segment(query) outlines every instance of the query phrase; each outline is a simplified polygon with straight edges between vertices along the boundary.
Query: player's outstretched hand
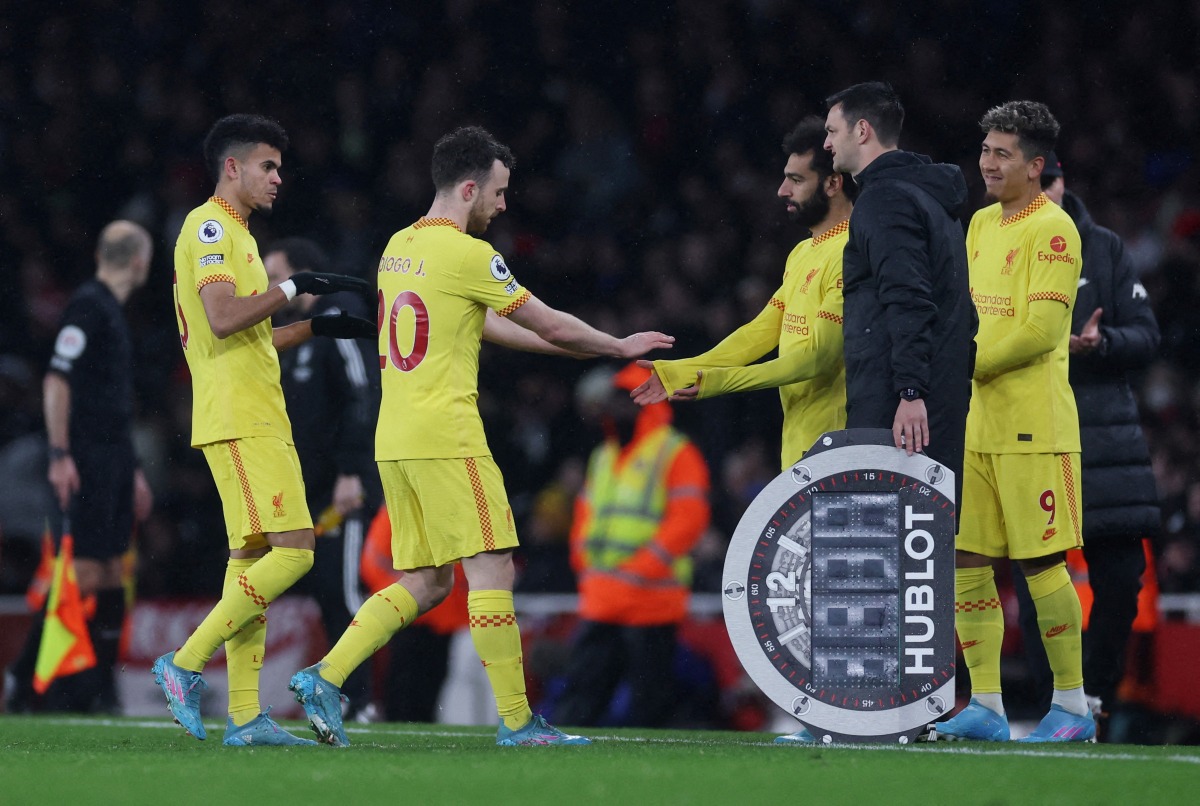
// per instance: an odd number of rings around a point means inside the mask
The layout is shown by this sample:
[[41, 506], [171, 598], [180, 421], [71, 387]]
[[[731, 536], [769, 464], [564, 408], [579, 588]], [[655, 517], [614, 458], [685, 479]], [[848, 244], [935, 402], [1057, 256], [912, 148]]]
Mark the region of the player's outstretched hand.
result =
[[646, 360], [639, 360], [635, 363], [640, 367], [652, 371], [649, 379], [630, 392], [631, 399], [640, 406], [644, 406], [663, 401], [667, 398], [667, 393], [656, 373], [653, 370], [653, 362]]
[[675, 338], [656, 331], [635, 333], [620, 340], [622, 349], [620, 357], [630, 359], [637, 358], [651, 351], [658, 349], [667, 349], [673, 346]]
[[304, 272], [299, 272], [294, 274], [289, 278], [295, 285], [297, 293], [317, 295], [325, 295], [343, 291], [350, 291], [367, 295], [374, 294], [374, 289], [371, 284], [359, 278], [350, 276], [330, 273]]
[[316, 316], [310, 320], [313, 335], [318, 336], [342, 339], [351, 339], [356, 338], [373, 339], [377, 337], [377, 323], [342, 312], [336, 315], [328, 315]]
[[703, 371], [699, 370], [696, 373], [696, 381], [693, 385], [679, 389], [673, 391], [668, 399], [673, 402], [685, 402], [697, 400], [700, 392], [703, 375]]

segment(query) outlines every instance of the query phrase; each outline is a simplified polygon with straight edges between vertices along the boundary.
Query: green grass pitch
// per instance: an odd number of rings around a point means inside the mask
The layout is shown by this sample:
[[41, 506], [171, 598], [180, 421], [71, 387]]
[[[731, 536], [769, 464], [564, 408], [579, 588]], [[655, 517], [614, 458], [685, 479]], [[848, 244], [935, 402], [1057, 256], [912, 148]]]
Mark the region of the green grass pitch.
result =
[[210, 720], [208, 741], [194, 741], [168, 720], [0, 716], [0, 805], [154, 804], [164, 806], [232, 804], [357, 806], [361, 804], [545, 804], [762, 804], [922, 804], [1174, 804], [1192, 802], [1200, 788], [1200, 748], [1097, 745], [940, 744], [936, 745], [799, 747], [772, 745], [770, 734], [596, 729], [590, 747], [504, 748], [494, 746], [494, 730], [468, 727], [382, 724], [349, 728], [352, 748], [223, 748], [222, 726]]

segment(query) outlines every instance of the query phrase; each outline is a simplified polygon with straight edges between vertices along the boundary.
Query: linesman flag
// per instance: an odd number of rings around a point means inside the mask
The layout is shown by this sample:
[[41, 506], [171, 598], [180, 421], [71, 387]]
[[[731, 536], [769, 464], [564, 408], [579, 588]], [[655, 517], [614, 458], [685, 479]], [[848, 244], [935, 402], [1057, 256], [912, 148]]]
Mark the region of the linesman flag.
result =
[[68, 533], [63, 535], [59, 554], [55, 564], [42, 636], [34, 674], [33, 688], [39, 694], [44, 693], [55, 678], [72, 675], [96, 665], [95, 653], [88, 631], [73, 561], [73, 537]]
[[43, 531], [41, 559], [28, 588], [26, 594], [26, 600], [29, 610], [35, 613], [41, 611], [45, 603], [53, 579], [55, 562], [54, 542], [48, 520]]

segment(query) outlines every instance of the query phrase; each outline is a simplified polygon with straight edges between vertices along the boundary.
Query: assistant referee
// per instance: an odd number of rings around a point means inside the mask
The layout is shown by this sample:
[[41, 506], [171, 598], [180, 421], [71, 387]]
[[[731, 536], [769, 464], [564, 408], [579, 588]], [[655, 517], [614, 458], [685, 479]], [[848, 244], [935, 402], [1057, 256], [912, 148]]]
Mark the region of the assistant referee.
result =
[[[49, 448], [48, 478], [60, 508], [69, 515], [75, 546], [76, 570], [81, 596], [96, 595], [96, 610], [88, 626], [98, 665], [52, 688], [46, 705], [57, 710], [118, 712], [119, 705], [113, 672], [125, 613], [125, 596], [121, 576], [121, 560], [129, 546], [135, 519], [145, 519], [152, 508], [152, 494], [136, 461], [132, 437], [134, 406], [132, 338], [122, 307], [132, 293], [146, 282], [152, 254], [152, 240], [143, 226], [119, 219], [103, 228], [96, 250], [97, 273], [71, 296], [63, 315], [43, 388], [44, 412]], [[31, 710], [35, 705], [31, 682], [43, 625], [39, 614], [13, 671], [15, 686], [8, 703], [10, 711]]]

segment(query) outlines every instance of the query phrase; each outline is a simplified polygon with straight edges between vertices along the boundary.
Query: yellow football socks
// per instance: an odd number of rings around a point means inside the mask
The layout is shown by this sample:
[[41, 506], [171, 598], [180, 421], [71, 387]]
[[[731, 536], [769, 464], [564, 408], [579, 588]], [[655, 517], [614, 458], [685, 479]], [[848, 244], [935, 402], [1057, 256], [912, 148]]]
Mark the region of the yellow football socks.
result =
[[235, 578], [235, 584], [223, 592], [222, 598], [175, 655], [175, 663], [182, 668], [193, 671], [202, 671], [217, 649], [245, 625], [265, 611], [270, 602], [293, 585], [312, 567], [314, 552], [310, 550], [276, 547]]
[[1064, 563], [1060, 563], [1044, 571], [1026, 578], [1030, 594], [1036, 607], [1039, 629], [1053, 675], [1055, 690], [1081, 689], [1083, 685], [1081, 634], [1082, 612], [1080, 602]]
[[374, 594], [361, 606], [350, 624], [334, 646], [324, 658], [319, 675], [340, 688], [351, 672], [390, 640], [396, 632], [412, 623], [418, 615], [418, 605], [412, 594], [400, 584], [395, 583]]
[[503, 590], [469, 591], [468, 598], [469, 628], [475, 649], [487, 672], [496, 701], [499, 715], [506, 727], [515, 730], [527, 724], [533, 715], [527, 700], [520, 633], [515, 618], [512, 592]]
[[1004, 629], [1004, 619], [991, 565], [977, 568], [956, 568], [955, 577], [956, 596], [955, 601], [955, 618], [956, 628], [970, 676], [972, 694], [1001, 693], [1000, 660]]
[[[240, 726], [256, 718], [261, 711], [259, 696], [259, 676], [263, 663], [266, 639], [267, 614], [263, 613], [252, 620], [226, 641], [226, 649], [229, 689], [228, 713], [234, 724]], [[258, 559], [229, 559], [227, 567], [223, 592], [224, 597], [241, 591], [236, 579], [256, 563]]]

